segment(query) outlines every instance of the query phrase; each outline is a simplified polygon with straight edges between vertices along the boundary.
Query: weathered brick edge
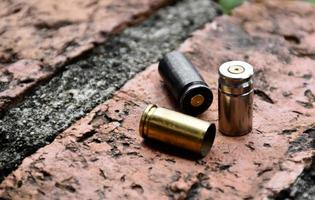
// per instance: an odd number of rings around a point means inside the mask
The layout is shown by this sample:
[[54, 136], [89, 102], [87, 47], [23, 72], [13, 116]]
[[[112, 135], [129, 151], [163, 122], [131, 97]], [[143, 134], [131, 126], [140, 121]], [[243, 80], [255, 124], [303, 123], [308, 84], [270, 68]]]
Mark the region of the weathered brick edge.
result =
[[[151, 1], [143, 0], [130, 0], [100, 1], [98, 4], [91, 0], [85, 1], [83, 5], [76, 2], [70, 2], [70, 7], [68, 1], [59, 0], [52, 2], [39, 3], [35, 0], [29, 0], [31, 1], [13, 2], [6, 6], [6, 1], [0, 3], [0, 7], [2, 6], [7, 13], [0, 13], [2, 24], [0, 21], [0, 39], [1, 43], [0, 50], [0, 112], [2, 112], [10, 106], [21, 100], [28, 91], [41, 82], [50, 78], [67, 63], [93, 48], [96, 44], [104, 42], [108, 37], [108, 35], [118, 33], [128, 26], [138, 23], [146, 18], [159, 8], [174, 2], [174, 0], [155, 0]], [[30, 8], [33, 12], [28, 12]], [[10, 26], [6, 26], [9, 22]]]
[[[264, 199], [277, 193], [292, 184], [302, 171], [307, 166], [315, 152], [305, 130], [314, 126], [315, 110], [313, 106], [315, 86], [313, 77], [315, 61], [311, 55], [313, 43], [304, 41], [315, 34], [303, 23], [308, 23], [314, 18], [315, 8], [301, 2], [265, 1], [261, 3], [247, 3], [236, 10], [231, 17], [226, 16], [217, 18], [214, 22], [209, 24], [202, 30], [197, 32], [181, 46], [180, 51], [185, 52], [199, 69], [216, 94], [217, 68], [222, 62], [233, 59], [245, 60], [255, 65], [256, 95], [254, 107], [254, 129], [251, 134], [237, 138], [225, 137], [218, 133], [215, 143], [210, 153], [204, 159], [194, 161], [159, 145], [144, 143], [137, 130], [140, 116], [147, 103], [157, 103], [162, 106], [174, 109], [173, 101], [159, 77], [156, 64], [150, 67], [130, 81], [110, 100], [97, 107], [89, 114], [57, 137], [53, 143], [41, 149], [35, 154], [25, 159], [20, 167], [8, 177], [0, 186], [0, 196], [8, 198], [47, 198], [79, 199], [94, 198], [157, 199], [195, 197], [199, 199], [210, 197], [214, 199]], [[206, 120], [217, 121], [217, 98], [209, 110], [200, 117]], [[291, 24], [281, 28], [280, 22]], [[273, 21], [266, 20], [269, 15], [273, 15]], [[262, 25], [263, 23], [273, 23], [269, 26]], [[264, 30], [265, 26], [272, 30]], [[297, 37], [300, 44], [295, 43]], [[301, 51], [309, 53], [301, 55]]]

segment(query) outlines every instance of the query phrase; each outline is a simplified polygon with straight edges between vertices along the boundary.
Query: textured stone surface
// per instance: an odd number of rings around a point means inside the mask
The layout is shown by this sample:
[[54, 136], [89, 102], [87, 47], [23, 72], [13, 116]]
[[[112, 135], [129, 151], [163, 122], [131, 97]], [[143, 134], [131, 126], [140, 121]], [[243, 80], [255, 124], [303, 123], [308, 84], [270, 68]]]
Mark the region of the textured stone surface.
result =
[[[0, 119], [0, 180], [20, 163], [24, 157], [28, 156], [39, 148], [51, 142], [55, 136], [72, 123], [99, 104], [109, 98], [114, 91], [121, 87], [124, 83], [138, 72], [158, 60], [162, 54], [178, 47], [190, 33], [210, 20], [217, 15], [217, 10], [211, 1], [207, 0], [186, 0], [166, 8], [162, 9], [142, 24], [136, 27], [129, 28], [119, 35], [111, 37], [105, 44], [97, 47], [88, 55], [72, 65], [66, 66], [64, 71], [54, 78], [48, 83], [40, 87], [31, 94], [19, 105], [1, 114]], [[19, 71], [19, 66], [15, 66], [14, 70]]]
[[67, 1], [59, 0], [52, 1], [46, 0], [24, 0], [20, 1], [14, 0], [5, 0], [0, 2], [1, 11], [0, 15], [2, 20], [0, 24], [1, 34], [1, 40], [0, 53], [1, 63], [10, 63], [20, 59], [28, 59], [41, 61], [45, 64], [55, 64], [62, 62], [79, 54], [90, 47], [95, 42], [103, 42], [107, 35], [120, 30], [127, 25], [143, 18], [148, 14], [164, 4], [172, 1], [160, 0], [155, 0], [151, 1], [143, 0], [108, 0], [104, 1], [96, 0], [71, 0]]
[[[288, 188], [286, 188], [276, 195], [275, 195], [273, 199], [280, 200], [284, 199], [289, 200], [313, 200], [315, 196], [315, 160], [313, 155], [313, 159], [311, 165], [306, 167], [303, 172], [297, 179], [294, 184]], [[313, 149], [314, 147], [314, 141], [315, 141], [314, 137], [315, 133], [314, 128], [313, 129], [309, 129], [307, 132], [312, 135], [313, 139]]]
[[[0, 107], [0, 111], [21, 99], [26, 92], [44, 79], [48, 78], [58, 70], [62, 64], [72, 60], [93, 47], [96, 43], [100, 43], [108, 39], [108, 35], [118, 33], [127, 26], [138, 22], [144, 19], [160, 7], [166, 4], [173, 2], [172, 0], [124, 0], [56, 0], [52, 1], [48, 0], [4, 0], [0, 2]], [[15, 69], [17, 65], [19, 69]]]
[[[254, 107], [254, 131], [248, 135], [234, 138], [222, 136], [219, 132], [211, 152], [204, 159], [196, 160], [164, 145], [144, 142], [137, 132], [140, 115], [148, 103], [156, 103], [164, 107], [175, 108], [173, 101], [157, 72], [157, 66], [153, 65], [130, 81], [108, 101], [96, 108], [89, 114], [62, 133], [49, 145], [39, 150], [33, 155], [25, 159], [20, 167], [5, 179], [0, 186], [1, 196], [8, 198], [40, 198], [49, 199], [53, 198], [74, 199], [99, 198], [118, 199], [169, 199], [238, 199], [293, 198], [298, 192], [286, 192], [291, 185], [299, 190], [299, 179], [303, 180], [308, 168], [312, 169], [314, 164], [314, 122], [315, 60], [312, 55], [314, 42], [308, 40], [314, 33], [315, 27], [313, 22], [315, 7], [301, 2], [269, 1], [245, 4], [233, 12], [233, 16], [223, 16], [210, 23], [202, 30], [198, 31], [180, 47], [180, 51], [185, 52], [192, 60], [216, 94], [217, 76], [217, 68], [223, 62], [230, 60], [241, 59], [253, 64], [255, 71], [256, 92]], [[206, 120], [217, 121], [217, 98], [210, 109], [200, 117]], [[281, 28], [280, 21], [291, 25]], [[312, 186], [307, 198], [312, 199]], [[273, 20], [268, 20], [269, 15], [273, 15]]]

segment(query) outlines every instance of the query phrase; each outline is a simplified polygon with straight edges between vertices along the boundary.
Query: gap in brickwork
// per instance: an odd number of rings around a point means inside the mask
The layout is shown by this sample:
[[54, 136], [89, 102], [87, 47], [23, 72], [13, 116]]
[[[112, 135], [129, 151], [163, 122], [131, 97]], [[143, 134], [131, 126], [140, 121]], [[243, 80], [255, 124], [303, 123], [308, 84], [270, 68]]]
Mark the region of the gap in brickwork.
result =
[[[302, 173], [290, 187], [283, 190], [274, 196], [272, 197], [268, 197], [272, 200], [310, 200], [314, 199], [315, 193], [315, 156], [313, 156], [309, 167], [304, 169]], [[314, 130], [311, 134], [315, 134]]]
[[110, 37], [105, 44], [99, 46], [94, 49], [86, 56], [74, 63], [65, 67], [63, 71], [58, 74], [47, 83], [33, 90], [20, 105], [10, 109], [0, 117], [0, 181], [13, 170], [18, 167], [22, 160], [33, 153], [39, 148], [48, 144], [64, 129], [83, 116], [97, 105], [111, 97], [112, 93], [118, 89], [128, 80], [151, 64], [157, 62], [160, 57], [165, 53], [175, 49], [195, 30], [211, 20], [220, 13], [214, 4], [208, 0], [185, 0], [160, 10], [139, 26], [128, 28], [119, 35]]

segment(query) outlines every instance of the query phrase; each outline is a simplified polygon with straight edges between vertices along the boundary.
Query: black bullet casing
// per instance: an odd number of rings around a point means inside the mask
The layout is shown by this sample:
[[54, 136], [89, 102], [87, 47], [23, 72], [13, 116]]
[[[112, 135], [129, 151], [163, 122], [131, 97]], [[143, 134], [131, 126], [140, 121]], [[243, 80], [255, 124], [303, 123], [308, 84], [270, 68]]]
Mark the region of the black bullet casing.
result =
[[185, 113], [193, 115], [197, 115], [203, 113], [211, 104], [213, 100], [213, 95], [210, 89], [204, 80], [192, 64], [182, 53], [178, 52], [170, 52], [163, 57], [160, 61], [158, 69], [160, 74], [168, 88], [172, 94], [176, 99], [179, 106]]

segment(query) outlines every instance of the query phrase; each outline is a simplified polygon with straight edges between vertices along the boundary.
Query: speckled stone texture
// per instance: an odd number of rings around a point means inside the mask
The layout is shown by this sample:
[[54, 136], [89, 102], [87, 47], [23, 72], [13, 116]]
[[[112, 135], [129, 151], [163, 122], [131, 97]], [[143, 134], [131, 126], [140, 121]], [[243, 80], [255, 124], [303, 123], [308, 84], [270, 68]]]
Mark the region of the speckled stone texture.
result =
[[[269, 0], [246, 3], [235, 10], [231, 16], [219, 17], [200, 31], [195, 32], [192, 37], [184, 42], [179, 49], [186, 54], [200, 71], [217, 96], [217, 67], [227, 60], [244, 60], [254, 65], [255, 75], [254, 128], [252, 133], [241, 137], [227, 137], [218, 133], [212, 150], [205, 158], [196, 160], [180, 151], [161, 144], [143, 141], [138, 132], [138, 125], [141, 114], [148, 103], [156, 103], [164, 107], [175, 109], [174, 100], [165, 87], [157, 71], [157, 65], [152, 65], [129, 82], [109, 100], [95, 108], [92, 112], [62, 133], [50, 144], [40, 149], [33, 155], [25, 159], [20, 167], [5, 179], [0, 186], [0, 196], [5, 198], [44, 199], [60, 198], [65, 199], [198, 199], [241, 199], [294, 198], [297, 193], [279, 195], [303, 178], [303, 173], [314, 166], [314, 154], [315, 82], [314, 78], [315, 70], [314, 44], [315, 28], [315, 7], [310, 4], [298, 1]], [[217, 122], [217, 97], [211, 108], [200, 117], [206, 120]], [[308, 195], [303, 199], [313, 199], [315, 196]]]
[[108, 41], [95, 47], [92, 51], [70, 65], [64, 66], [64, 69], [47, 83], [39, 86], [26, 96], [22, 102], [5, 112], [0, 112], [0, 181], [20, 164], [23, 159], [35, 152], [39, 148], [52, 142], [56, 136], [76, 121], [101, 103], [110, 98], [112, 94], [137, 73], [143, 70], [151, 64], [156, 63], [161, 56], [165, 53], [175, 49], [195, 30], [212, 20], [219, 13], [217, 8], [214, 3], [208, 0], [184, 0], [159, 10], [140, 25], [128, 28], [121, 33], [110, 37]]
[[125, 27], [139, 22], [146, 18], [160, 7], [173, 2], [172, 0], [65, 0], [2, 0], [0, 3], [0, 105], [0, 111], [17, 102], [22, 98], [24, 94], [40, 82], [52, 76], [64, 64], [79, 56], [83, 53], [93, 48], [96, 43], [100, 43], [108, 39], [108, 35], [117, 33], [124, 29]]

